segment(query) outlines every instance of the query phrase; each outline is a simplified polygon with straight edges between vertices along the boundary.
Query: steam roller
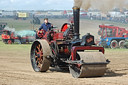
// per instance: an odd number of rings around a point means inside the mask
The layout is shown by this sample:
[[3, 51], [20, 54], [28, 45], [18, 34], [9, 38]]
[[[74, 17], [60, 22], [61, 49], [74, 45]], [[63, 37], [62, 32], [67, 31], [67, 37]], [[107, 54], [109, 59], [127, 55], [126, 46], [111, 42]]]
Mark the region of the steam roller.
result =
[[31, 54], [30, 58], [31, 60], [31, 64], [35, 72], [45, 72], [50, 69], [48, 68], [51, 67], [58, 68], [62, 70], [63, 71], [69, 71], [72, 75], [72, 76], [76, 78], [93, 77], [99, 77], [103, 76], [106, 71], [107, 65], [110, 61], [104, 57], [104, 48], [102, 47], [97, 47], [94, 42], [94, 36], [89, 33], [85, 34], [87, 35], [82, 36], [82, 39], [80, 39], [79, 35], [79, 20], [80, 8], [79, 8], [75, 6], [73, 9], [74, 23], [64, 23], [60, 31], [56, 31], [56, 29], [48, 30], [50, 31], [39, 30], [39, 32], [37, 34], [39, 38], [33, 42], [31, 49]]

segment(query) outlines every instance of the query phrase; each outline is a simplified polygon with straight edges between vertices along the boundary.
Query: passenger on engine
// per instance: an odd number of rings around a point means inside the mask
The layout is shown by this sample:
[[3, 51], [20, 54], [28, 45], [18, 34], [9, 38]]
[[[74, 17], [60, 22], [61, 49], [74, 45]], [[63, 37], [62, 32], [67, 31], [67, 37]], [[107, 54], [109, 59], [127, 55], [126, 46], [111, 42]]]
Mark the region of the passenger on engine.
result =
[[46, 18], [45, 17], [44, 22], [39, 29], [40, 30], [44, 29], [42, 30], [47, 31], [48, 31], [52, 29], [53, 27], [53, 25], [52, 24], [48, 22], [48, 18]]

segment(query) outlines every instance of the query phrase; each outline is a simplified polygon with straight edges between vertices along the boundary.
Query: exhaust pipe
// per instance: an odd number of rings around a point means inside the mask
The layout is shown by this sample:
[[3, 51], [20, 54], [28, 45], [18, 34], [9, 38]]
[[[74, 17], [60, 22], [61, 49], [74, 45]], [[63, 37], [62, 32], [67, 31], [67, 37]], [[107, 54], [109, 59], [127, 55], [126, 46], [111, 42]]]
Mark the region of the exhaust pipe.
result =
[[74, 39], [79, 39], [79, 34], [80, 36], [79, 31], [79, 24], [80, 12], [80, 8], [76, 6], [75, 6], [71, 9], [73, 9], [74, 23]]

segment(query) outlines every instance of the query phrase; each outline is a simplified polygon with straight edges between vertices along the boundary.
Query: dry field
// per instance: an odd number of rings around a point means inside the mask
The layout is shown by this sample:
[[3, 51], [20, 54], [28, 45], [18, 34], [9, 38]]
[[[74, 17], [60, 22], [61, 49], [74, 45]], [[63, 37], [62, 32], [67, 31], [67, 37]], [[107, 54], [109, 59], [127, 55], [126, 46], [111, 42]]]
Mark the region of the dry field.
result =
[[[1, 40], [0, 42], [0, 85], [128, 85], [128, 50], [126, 49], [106, 49], [105, 54], [106, 58], [110, 60], [112, 62], [108, 65], [108, 69], [106, 73], [103, 77], [89, 78], [81, 78], [77, 79], [72, 77], [70, 73], [66, 72], [55, 71], [52, 67], [48, 72], [44, 73], [42, 73], [34, 72], [31, 66], [30, 57], [30, 52], [31, 44], [21, 45], [15, 44], [11, 45], [3, 44]], [[104, 23], [108, 23], [110, 24], [111, 22], [92, 21], [89, 20], [81, 20], [81, 33], [82, 35], [87, 33], [90, 32], [93, 34], [97, 37], [98, 37], [97, 33], [98, 29], [98, 25]], [[59, 28], [64, 22], [66, 22], [68, 21], [64, 19], [60, 20], [56, 19], [57, 20], [50, 20], [53, 24]], [[112, 23], [118, 25], [123, 27], [123, 26], [127, 27], [127, 25]], [[19, 29], [21, 29], [23, 24], [19, 24]], [[28, 27], [24, 28], [25, 29], [30, 28], [30, 25], [25, 25]], [[16, 25], [14, 24], [13, 26], [15, 27]], [[13, 24], [12, 22], [10, 25]], [[19, 21], [20, 23], [22, 22], [20, 21]], [[9, 20], [8, 22], [10, 22]], [[15, 20], [14, 22], [16, 22]], [[36, 27], [38, 27], [37, 25]], [[16, 29], [18, 29], [17, 27]]]

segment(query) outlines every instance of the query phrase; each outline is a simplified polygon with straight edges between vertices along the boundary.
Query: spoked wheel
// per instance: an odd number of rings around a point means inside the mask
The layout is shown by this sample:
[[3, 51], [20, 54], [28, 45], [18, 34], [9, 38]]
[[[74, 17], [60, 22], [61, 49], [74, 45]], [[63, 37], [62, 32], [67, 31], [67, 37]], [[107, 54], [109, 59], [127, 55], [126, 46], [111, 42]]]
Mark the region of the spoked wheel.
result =
[[42, 67], [43, 57], [43, 50], [41, 46], [41, 44], [39, 44], [36, 46], [35, 53], [35, 58], [37, 67], [40, 68]]
[[32, 46], [31, 51], [31, 61], [33, 69], [37, 72], [46, 72], [49, 68], [50, 64], [50, 60], [46, 57], [49, 56], [50, 56], [51, 52], [50, 54], [50, 48], [48, 42], [45, 40], [37, 40], [39, 41], [35, 41]]
[[97, 52], [91, 53], [93, 52], [87, 53], [83, 52], [79, 52], [78, 55], [80, 56], [80, 60], [81, 60], [85, 63], [92, 63], [90, 64], [82, 64], [81, 66], [78, 64], [70, 64], [69, 67], [70, 73], [71, 73], [73, 77], [77, 78], [92, 77], [96, 77], [103, 76], [106, 71], [106, 64], [96, 64], [94, 63], [103, 63], [104, 62], [105, 63], [106, 61], [106, 59], [104, 58], [102, 53]]

